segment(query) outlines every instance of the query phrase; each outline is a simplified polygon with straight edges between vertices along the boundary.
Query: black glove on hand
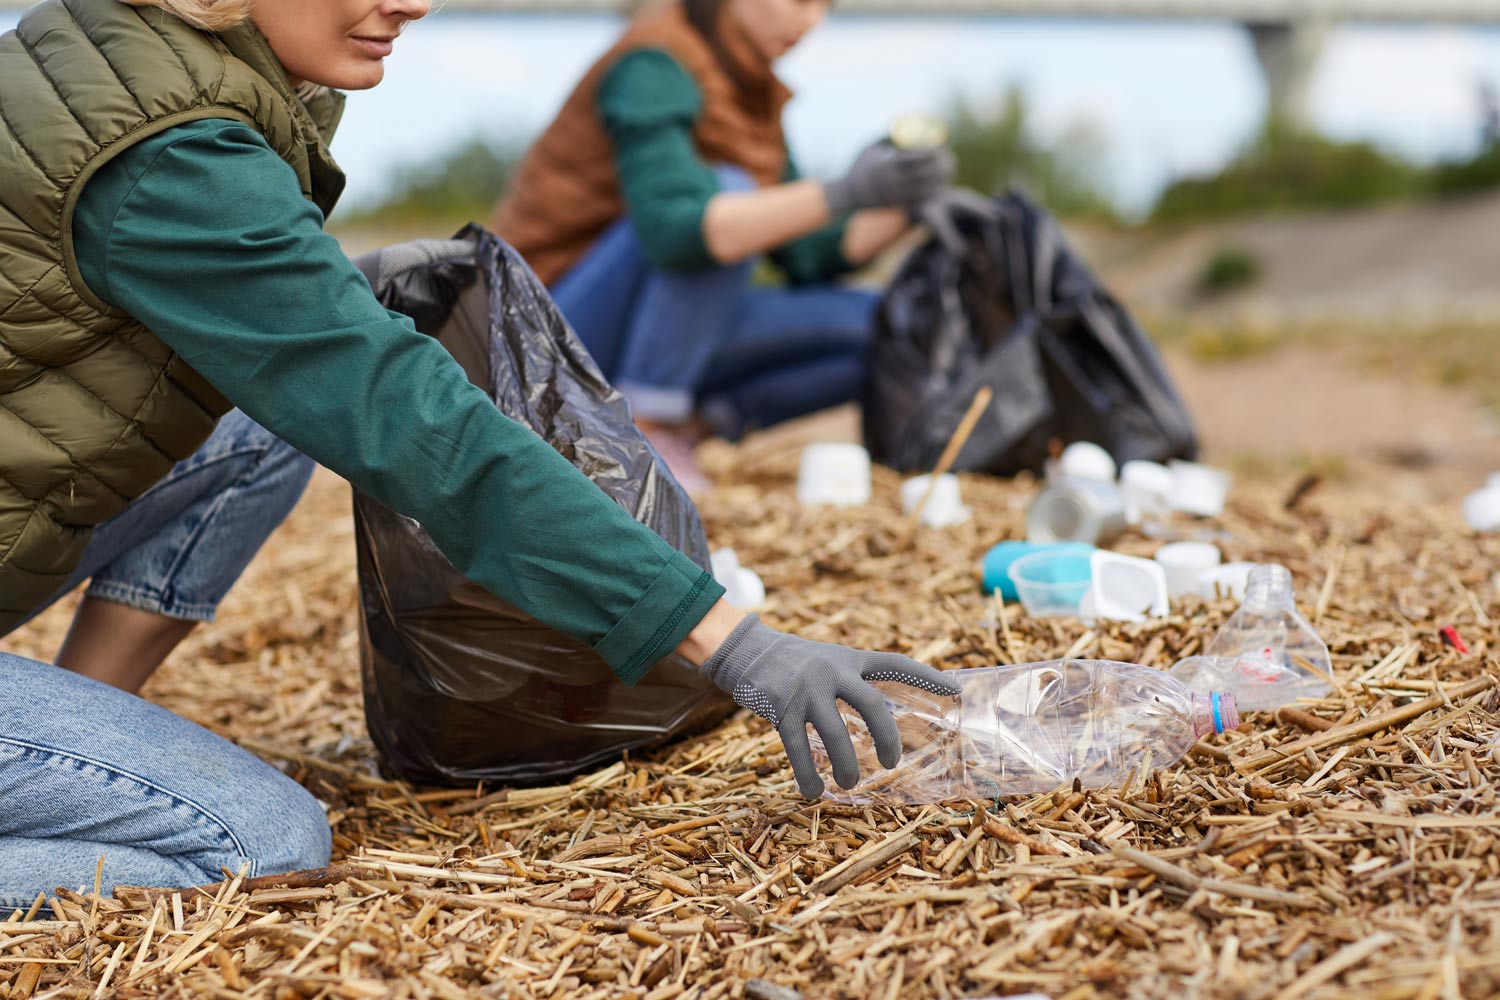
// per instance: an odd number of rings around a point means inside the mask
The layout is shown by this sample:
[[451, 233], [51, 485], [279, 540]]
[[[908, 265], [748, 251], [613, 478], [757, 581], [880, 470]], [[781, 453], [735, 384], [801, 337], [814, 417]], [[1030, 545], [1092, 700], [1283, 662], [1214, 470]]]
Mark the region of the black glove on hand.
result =
[[956, 167], [954, 155], [945, 147], [922, 149], [900, 149], [885, 139], [865, 149], [844, 177], [826, 184], [825, 192], [831, 214], [840, 216], [870, 208], [900, 207], [912, 210], [938, 193], [952, 180]]
[[937, 670], [896, 653], [861, 651], [787, 635], [761, 624], [757, 616], [749, 614], [702, 667], [720, 688], [730, 693], [736, 702], [771, 722], [779, 732], [801, 793], [808, 798], [819, 798], [825, 787], [814, 766], [806, 725], [811, 722], [822, 739], [838, 785], [850, 789], [861, 779], [858, 760], [836, 700], [843, 700], [862, 716], [874, 742], [879, 763], [887, 769], [896, 766], [903, 752], [897, 726], [880, 692], [868, 681], [898, 681], [934, 693], [957, 696], [961, 689]]

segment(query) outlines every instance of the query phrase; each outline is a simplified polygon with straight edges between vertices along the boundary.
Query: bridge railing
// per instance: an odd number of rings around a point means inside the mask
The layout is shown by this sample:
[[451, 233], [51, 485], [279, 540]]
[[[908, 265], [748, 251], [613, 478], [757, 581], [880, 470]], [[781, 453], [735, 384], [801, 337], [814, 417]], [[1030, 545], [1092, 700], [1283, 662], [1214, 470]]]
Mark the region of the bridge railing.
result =
[[[1342, 21], [1466, 23], [1500, 23], [1500, 0], [839, 0], [840, 12], [900, 16], [978, 16], [1001, 15], [1068, 18], [1106, 17], [1111, 18], [1202, 19], [1260, 22], [1313, 19]], [[642, 0], [438, 0], [449, 10], [476, 13], [600, 13], [623, 12], [642, 5]], [[30, 6], [37, 0], [0, 0], [0, 10], [20, 11]]]

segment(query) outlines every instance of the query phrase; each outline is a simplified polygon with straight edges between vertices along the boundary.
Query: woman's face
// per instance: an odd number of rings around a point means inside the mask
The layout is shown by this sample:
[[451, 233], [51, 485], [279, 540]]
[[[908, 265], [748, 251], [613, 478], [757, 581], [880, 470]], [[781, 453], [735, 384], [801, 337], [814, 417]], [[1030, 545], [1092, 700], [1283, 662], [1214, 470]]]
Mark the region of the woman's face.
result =
[[727, 0], [730, 14], [760, 54], [769, 62], [774, 62], [799, 43], [807, 33], [825, 19], [831, 6], [831, 0]]
[[407, 22], [425, 17], [429, 10], [429, 0], [256, 0], [252, 7], [251, 20], [262, 33], [293, 83], [307, 82], [343, 90], [367, 89], [376, 86], [384, 76], [383, 59], [391, 53], [394, 41]]

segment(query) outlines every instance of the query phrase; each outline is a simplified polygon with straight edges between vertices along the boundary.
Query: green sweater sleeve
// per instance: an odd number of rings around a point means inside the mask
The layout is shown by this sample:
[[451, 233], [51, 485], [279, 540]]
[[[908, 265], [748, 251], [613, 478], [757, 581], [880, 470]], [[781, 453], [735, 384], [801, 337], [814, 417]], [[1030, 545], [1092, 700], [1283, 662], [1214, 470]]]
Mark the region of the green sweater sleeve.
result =
[[294, 173], [252, 128], [216, 119], [178, 126], [126, 150], [88, 182], [77, 207], [73, 231], [83, 278], [96, 293], [140, 320], [255, 421], [392, 508], [418, 520], [461, 573], [550, 626], [591, 645], [630, 684], [675, 647], [723, 593], [712, 577], [628, 515], [534, 432], [504, 416], [435, 341], [418, 333], [409, 319], [381, 308], [363, 277], [322, 229], [322, 214], [301, 195]]
[[[854, 269], [844, 256], [842, 248], [848, 220], [840, 219], [779, 248], [768, 255], [792, 285], [827, 284], [837, 277]], [[801, 174], [789, 150], [783, 180], [788, 183], [801, 179]]]
[[716, 265], [703, 237], [703, 217], [708, 203], [720, 190], [714, 170], [699, 157], [694, 138], [694, 123], [702, 108], [701, 93], [687, 72], [667, 53], [657, 50], [639, 50], [624, 55], [599, 82], [597, 110], [611, 140], [617, 174], [626, 206], [649, 261], [658, 269], [672, 271], [698, 270]]
[[[601, 78], [597, 102], [599, 113], [613, 146], [616, 170], [628, 211], [650, 262], [658, 269], [672, 271], [693, 270], [716, 266], [703, 236], [703, 218], [708, 202], [720, 191], [715, 171], [699, 156], [694, 137], [695, 122], [702, 110], [702, 95], [693, 79], [672, 56], [661, 50], [645, 49], [627, 53]], [[793, 285], [826, 283], [852, 269], [841, 253], [846, 222], [841, 220], [781, 247], [768, 255]], [[789, 154], [783, 182], [801, 179]]]

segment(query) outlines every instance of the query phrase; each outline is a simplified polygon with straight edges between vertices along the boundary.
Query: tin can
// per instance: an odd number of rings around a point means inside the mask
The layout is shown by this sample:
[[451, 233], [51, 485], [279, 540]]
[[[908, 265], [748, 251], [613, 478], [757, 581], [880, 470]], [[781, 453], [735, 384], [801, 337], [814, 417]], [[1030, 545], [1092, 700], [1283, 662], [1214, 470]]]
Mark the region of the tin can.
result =
[[1028, 509], [1026, 523], [1028, 540], [1036, 543], [1079, 542], [1104, 547], [1124, 532], [1127, 524], [1123, 494], [1114, 483], [1100, 480], [1061, 478], [1048, 483]]
[[892, 123], [889, 133], [890, 142], [898, 148], [908, 150], [933, 149], [946, 145], [949, 138], [948, 128], [945, 122], [932, 116], [917, 114], [910, 114], [896, 118]]

